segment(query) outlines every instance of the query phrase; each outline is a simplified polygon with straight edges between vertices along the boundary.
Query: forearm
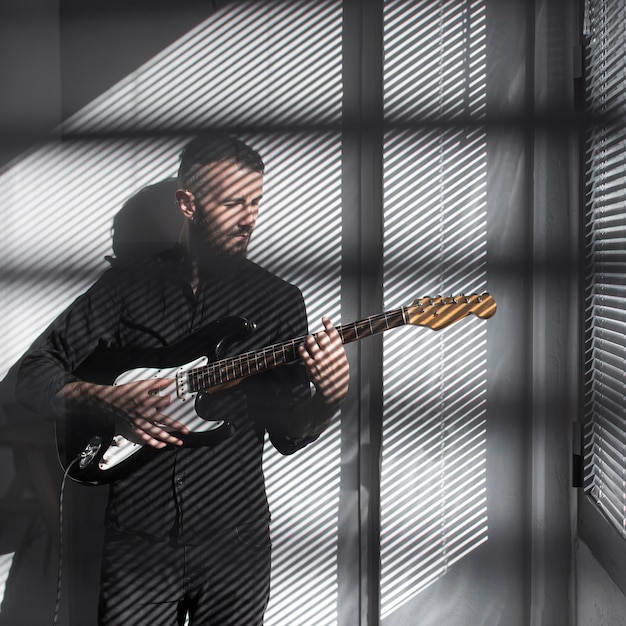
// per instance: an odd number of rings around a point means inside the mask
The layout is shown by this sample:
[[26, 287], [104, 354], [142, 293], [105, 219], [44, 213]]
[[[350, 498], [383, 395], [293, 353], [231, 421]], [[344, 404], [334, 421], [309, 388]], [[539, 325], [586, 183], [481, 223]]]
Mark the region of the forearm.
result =
[[54, 407], [57, 414], [67, 414], [78, 413], [87, 416], [96, 414], [110, 418], [124, 434], [157, 448], [163, 448], [166, 444], [183, 445], [180, 436], [189, 433], [187, 426], [179, 422], [164, 412], [170, 403], [169, 393], [160, 393], [172, 384], [173, 380], [161, 378], [151, 378], [114, 386], [97, 384], [81, 381], [75, 381], [64, 386], [54, 398]]
[[111, 405], [107, 398], [110, 388], [104, 385], [100, 385], [84, 381], [74, 381], [63, 386], [52, 399], [52, 407], [55, 414], [59, 415], [81, 413], [79, 412], [87, 413], [102, 412], [107, 413], [111, 413]]
[[62, 368], [58, 362], [46, 355], [40, 355], [37, 351], [26, 356], [19, 367], [16, 378], [15, 397], [19, 404], [33, 413], [43, 417], [55, 412], [55, 404], [57, 395], [64, 386], [76, 380], [72, 374]]

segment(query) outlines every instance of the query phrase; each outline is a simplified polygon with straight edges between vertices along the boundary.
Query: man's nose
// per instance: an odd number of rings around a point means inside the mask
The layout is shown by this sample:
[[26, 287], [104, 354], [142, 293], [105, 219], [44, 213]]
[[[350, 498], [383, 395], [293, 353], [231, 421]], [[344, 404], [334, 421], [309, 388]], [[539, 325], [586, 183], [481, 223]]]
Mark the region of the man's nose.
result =
[[247, 205], [243, 205], [242, 211], [240, 215], [239, 224], [244, 225], [250, 227], [255, 225], [257, 217], [258, 211], [256, 207], [257, 206], [245, 204]]

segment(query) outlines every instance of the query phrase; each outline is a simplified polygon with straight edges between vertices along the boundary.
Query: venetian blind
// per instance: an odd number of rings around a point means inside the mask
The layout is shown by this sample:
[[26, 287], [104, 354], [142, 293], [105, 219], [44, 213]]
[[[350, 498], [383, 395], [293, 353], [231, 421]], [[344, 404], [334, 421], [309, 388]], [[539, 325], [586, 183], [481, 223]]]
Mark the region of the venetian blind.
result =
[[586, 8], [587, 50], [587, 105], [593, 119], [586, 146], [586, 250], [587, 272], [585, 307], [586, 420], [587, 426], [585, 441], [585, 489], [612, 524], [626, 537], [626, 205], [626, 129], [620, 121], [626, 111], [626, 0], [588, 0]]

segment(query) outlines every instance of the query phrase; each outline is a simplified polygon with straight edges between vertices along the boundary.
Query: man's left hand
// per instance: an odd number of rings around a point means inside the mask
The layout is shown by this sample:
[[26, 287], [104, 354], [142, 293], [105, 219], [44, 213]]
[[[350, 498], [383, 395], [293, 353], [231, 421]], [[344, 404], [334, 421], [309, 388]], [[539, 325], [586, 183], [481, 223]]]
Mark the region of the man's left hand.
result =
[[323, 316], [322, 320], [324, 331], [308, 336], [303, 344], [299, 346], [299, 353], [305, 365], [309, 379], [315, 386], [318, 394], [320, 394], [325, 404], [332, 407], [340, 405], [346, 397], [349, 383], [349, 366], [344, 347], [338, 332], [329, 319]]

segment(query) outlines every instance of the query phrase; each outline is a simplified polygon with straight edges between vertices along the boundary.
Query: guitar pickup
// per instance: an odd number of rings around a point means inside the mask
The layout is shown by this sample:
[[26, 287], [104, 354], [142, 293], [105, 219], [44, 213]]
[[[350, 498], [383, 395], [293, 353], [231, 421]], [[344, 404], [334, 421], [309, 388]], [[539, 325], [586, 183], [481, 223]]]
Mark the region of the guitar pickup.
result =
[[181, 371], [177, 373], [175, 378], [176, 382], [176, 389], [177, 395], [180, 400], [185, 401], [190, 392], [189, 388], [187, 372], [185, 371]]

